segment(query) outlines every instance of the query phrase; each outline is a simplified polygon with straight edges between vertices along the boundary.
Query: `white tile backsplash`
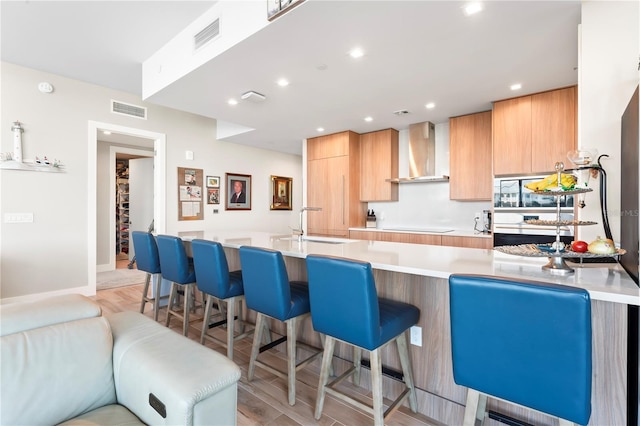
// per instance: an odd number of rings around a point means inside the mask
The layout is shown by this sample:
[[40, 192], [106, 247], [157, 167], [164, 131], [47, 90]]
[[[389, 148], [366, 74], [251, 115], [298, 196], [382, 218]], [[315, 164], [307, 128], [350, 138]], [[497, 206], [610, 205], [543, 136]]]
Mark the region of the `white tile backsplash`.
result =
[[[431, 227], [441, 227], [472, 231], [474, 226], [474, 216], [476, 212], [491, 208], [491, 201], [481, 202], [467, 202], [453, 201], [449, 199], [449, 182], [432, 182], [430, 183], [411, 183], [399, 184], [399, 202], [368, 202], [368, 209], [373, 209], [376, 215], [378, 228], [404, 227], [426, 228]], [[436, 175], [449, 175], [449, 126], [447, 122], [435, 125], [436, 147]], [[408, 130], [400, 130], [399, 135], [399, 177], [408, 177]]]

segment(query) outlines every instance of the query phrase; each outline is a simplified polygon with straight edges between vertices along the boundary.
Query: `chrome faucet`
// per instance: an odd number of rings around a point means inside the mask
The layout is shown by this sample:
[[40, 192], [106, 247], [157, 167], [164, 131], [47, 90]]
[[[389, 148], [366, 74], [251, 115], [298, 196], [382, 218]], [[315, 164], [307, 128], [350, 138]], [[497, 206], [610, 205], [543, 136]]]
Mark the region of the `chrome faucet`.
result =
[[298, 237], [298, 241], [302, 241], [304, 233], [303, 226], [303, 215], [304, 211], [320, 211], [323, 209], [319, 207], [302, 207], [299, 212], [299, 228], [297, 229], [292, 229], [293, 233], [293, 235], [297, 235]]

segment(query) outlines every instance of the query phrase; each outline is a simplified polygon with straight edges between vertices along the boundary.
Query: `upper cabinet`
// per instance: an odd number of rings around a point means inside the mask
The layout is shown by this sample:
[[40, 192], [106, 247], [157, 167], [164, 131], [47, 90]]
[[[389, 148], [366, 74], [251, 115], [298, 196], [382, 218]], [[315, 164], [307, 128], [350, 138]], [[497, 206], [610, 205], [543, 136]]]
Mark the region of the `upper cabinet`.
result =
[[450, 118], [450, 199], [462, 201], [492, 200], [492, 183], [491, 160], [492, 140], [491, 135], [492, 115], [491, 111]]
[[493, 169], [494, 175], [541, 173], [553, 172], [556, 161], [566, 161], [567, 152], [575, 149], [577, 142], [577, 88], [573, 86], [568, 88], [560, 89], [502, 101], [495, 102], [493, 112]]
[[394, 129], [387, 129], [360, 135], [360, 201], [398, 201], [398, 184], [386, 181], [389, 179], [398, 177], [398, 131]]
[[331, 135], [307, 139], [307, 205], [311, 207], [321, 207], [322, 211], [307, 211], [307, 228], [309, 234], [342, 237], [348, 237], [349, 227], [362, 227], [365, 222], [365, 204], [359, 202], [360, 176], [360, 164], [359, 135], [349, 130]]

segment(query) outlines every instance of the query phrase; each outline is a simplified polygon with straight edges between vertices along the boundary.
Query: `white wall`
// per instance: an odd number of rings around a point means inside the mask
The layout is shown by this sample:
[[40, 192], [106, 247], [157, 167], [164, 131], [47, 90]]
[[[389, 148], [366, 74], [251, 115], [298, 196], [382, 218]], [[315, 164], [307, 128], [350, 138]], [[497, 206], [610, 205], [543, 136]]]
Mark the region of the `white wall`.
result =
[[[434, 182], [432, 183], [411, 183], [399, 184], [399, 202], [368, 202], [368, 208], [375, 210], [378, 221], [382, 221], [382, 227], [392, 227], [396, 226], [424, 228], [429, 227], [444, 227], [459, 230], [474, 231], [474, 213], [491, 208], [491, 202], [467, 202], [453, 201], [449, 199], [449, 182]], [[449, 175], [449, 122], [435, 125], [435, 140], [436, 146], [435, 175]], [[399, 134], [399, 177], [405, 177], [409, 176], [408, 159], [408, 152], [409, 130], [401, 130]]]
[[[582, 8], [579, 96], [580, 123], [579, 128], [579, 146], [586, 149], [593, 147], [597, 148], [600, 154], [608, 154], [610, 158], [601, 160], [607, 174], [607, 186], [610, 227], [615, 241], [618, 242], [620, 237], [620, 198], [623, 194], [624, 188], [623, 178], [620, 174], [620, 165], [621, 117], [638, 83], [638, 60], [640, 52], [640, 26], [639, 13], [640, 3], [636, 1], [583, 1]], [[604, 235], [598, 199], [599, 187], [599, 179], [592, 186], [594, 191], [586, 196], [586, 207], [579, 212], [581, 219], [598, 221], [598, 225], [579, 228], [579, 235], [582, 240], [591, 241], [598, 235]]]
[[[12, 151], [11, 123], [19, 119], [23, 124], [23, 158], [28, 159], [45, 155], [62, 160], [67, 169], [66, 173], [44, 173], [4, 170], [0, 171], [0, 217], [9, 212], [30, 212], [34, 214], [34, 222], [25, 224], [6, 224], [0, 221], [0, 302], [4, 303], [31, 296], [69, 292], [87, 292], [89, 287], [88, 248], [92, 237], [88, 235], [89, 224], [88, 211], [88, 124], [90, 120], [165, 134], [167, 143], [166, 212], [168, 233], [198, 229], [267, 229], [276, 232], [288, 232], [288, 225], [296, 226], [297, 218], [295, 211], [269, 211], [269, 175], [291, 176], [294, 180], [293, 209], [301, 207], [302, 191], [301, 157], [237, 145], [215, 140], [216, 122], [212, 119], [142, 102], [138, 96], [6, 63], [1, 63], [0, 152]], [[224, 203], [218, 206], [220, 214], [212, 214], [213, 206], [205, 204], [204, 221], [177, 222], [177, 167], [202, 168], [205, 175], [224, 176], [226, 172], [252, 175], [254, 191], [251, 211], [224, 211]], [[148, 107], [148, 119], [144, 120], [109, 113], [111, 99]], [[37, 86], [40, 81], [48, 81], [56, 88], [49, 96], [38, 92]], [[185, 160], [184, 150], [194, 151], [194, 161]]]

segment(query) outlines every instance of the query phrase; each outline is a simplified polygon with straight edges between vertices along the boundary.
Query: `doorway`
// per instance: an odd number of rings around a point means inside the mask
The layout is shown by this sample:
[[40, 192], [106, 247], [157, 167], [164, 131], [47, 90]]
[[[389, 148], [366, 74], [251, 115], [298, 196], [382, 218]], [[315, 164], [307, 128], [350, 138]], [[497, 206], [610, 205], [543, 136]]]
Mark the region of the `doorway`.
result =
[[[110, 145], [109, 165], [115, 165], [110, 168], [109, 179], [112, 185], [109, 205], [110, 211], [108, 229], [109, 243], [108, 248], [101, 237], [105, 235], [104, 223], [100, 221], [102, 215], [98, 214], [97, 256], [98, 271], [105, 270], [100, 266], [105, 257], [103, 253], [105, 249], [115, 256], [115, 263], [109, 255], [109, 270], [127, 268], [131, 269], [134, 265], [135, 253], [131, 238], [131, 231], [150, 231], [154, 218], [153, 194], [154, 190], [154, 168], [153, 151], [149, 149], [127, 148]], [[101, 205], [100, 189], [102, 185], [98, 181], [98, 206]], [[153, 141], [143, 140], [148, 144]], [[98, 156], [100, 163], [100, 148]]]
[[[133, 155], [150, 158], [153, 162], [153, 189], [151, 194], [153, 202], [152, 215], [155, 231], [160, 233], [165, 232], [166, 222], [165, 202], [166, 156], [166, 138], [164, 134], [106, 123], [90, 121], [88, 125], [89, 148], [88, 159], [88, 279], [90, 294], [95, 294], [96, 286], [96, 274], [99, 269], [103, 271], [115, 270], [115, 214], [110, 214], [114, 211], [116, 194], [114, 190], [115, 174], [115, 151], [124, 152], [128, 151]], [[110, 137], [119, 138], [118, 142], [107, 146], [110, 166], [104, 168], [99, 167], [99, 156], [104, 157], [104, 148], [101, 144], [107, 136], [104, 131], [111, 132]], [[108, 240], [106, 252], [109, 260], [105, 261], [103, 255], [98, 262], [98, 248], [99, 240], [104, 247], [104, 240]], [[106, 185], [104, 194], [108, 194], [109, 201], [104, 201], [104, 196], [99, 197], [103, 200], [99, 205], [98, 199], [99, 185], [104, 189]], [[104, 232], [107, 231], [99, 239], [99, 232]], [[144, 227], [145, 231], [149, 226], [148, 222]], [[99, 221], [99, 215], [104, 219]], [[107, 223], [106, 227], [101, 223]]]

